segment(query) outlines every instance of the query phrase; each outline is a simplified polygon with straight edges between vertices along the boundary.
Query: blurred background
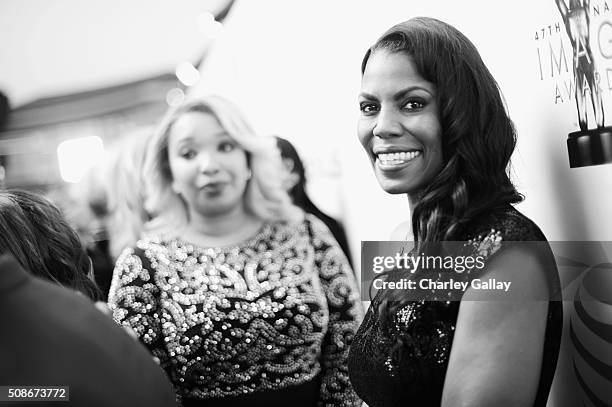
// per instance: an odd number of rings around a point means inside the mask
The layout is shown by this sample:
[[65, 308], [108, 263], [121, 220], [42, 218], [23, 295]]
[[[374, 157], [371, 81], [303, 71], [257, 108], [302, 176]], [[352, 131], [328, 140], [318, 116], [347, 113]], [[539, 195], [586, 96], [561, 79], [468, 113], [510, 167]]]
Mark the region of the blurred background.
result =
[[[526, 200], [517, 207], [540, 226], [550, 241], [612, 241], [612, 165], [603, 165], [569, 169], [566, 135], [578, 129], [574, 92], [572, 48], [554, 0], [499, 2], [479, 0], [425, 2], [412, 0], [367, 2], [359, 0], [257, 0], [132, 0], [124, 3], [117, 0], [1, 0], [0, 7], [0, 91], [6, 96], [3, 105], [8, 114], [0, 132], [0, 178], [6, 187], [20, 187], [45, 193], [69, 209], [71, 197], [67, 192], [105, 153], [108, 147], [151, 130], [168, 106], [181, 102], [187, 94], [221, 93], [237, 102], [261, 134], [277, 135], [293, 141], [306, 164], [309, 192], [314, 202], [345, 225], [353, 254], [359, 254], [361, 240], [386, 240], [395, 226], [409, 218], [406, 198], [382, 193], [356, 137], [361, 60], [368, 46], [391, 25], [417, 15], [433, 16], [455, 25], [473, 41], [501, 87], [520, 139], [513, 160], [513, 178]], [[603, 400], [612, 388], [612, 356], [599, 357], [605, 368], [601, 371], [576, 361], [566, 337], [567, 351], [560, 365], [550, 406], [597, 405], [590, 393]], [[591, 2], [591, 43], [607, 117], [612, 117], [612, 3], [596, 0]], [[592, 387], [580, 390], [574, 375], [577, 368]], [[589, 339], [592, 347], [604, 347], [607, 340]], [[601, 245], [604, 258], [611, 256], [607, 245]], [[358, 269], [359, 255], [353, 259]]]

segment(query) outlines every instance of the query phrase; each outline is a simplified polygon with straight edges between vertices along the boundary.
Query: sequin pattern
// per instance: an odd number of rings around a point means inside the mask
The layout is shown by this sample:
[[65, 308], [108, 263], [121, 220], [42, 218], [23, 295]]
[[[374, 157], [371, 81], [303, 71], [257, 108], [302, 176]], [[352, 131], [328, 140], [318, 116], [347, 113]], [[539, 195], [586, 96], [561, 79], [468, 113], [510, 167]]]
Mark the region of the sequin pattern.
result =
[[[436, 293], [435, 302], [417, 301], [410, 303], [397, 311], [395, 318], [395, 334], [403, 336], [405, 343], [412, 343], [413, 347], [405, 356], [409, 358], [420, 358], [433, 366], [445, 367], [447, 363], [455, 327], [455, 323], [445, 323], [445, 316], [454, 315], [458, 312], [457, 304], [450, 301], [440, 301], [439, 297], [443, 293]], [[488, 231], [468, 240], [463, 246], [462, 255], [481, 256], [485, 261], [501, 248], [502, 239], [501, 232], [493, 228]], [[386, 363], [388, 372], [392, 377], [398, 373], [398, 362], [389, 356]], [[453, 273], [454, 278], [462, 277], [470, 280], [473, 268], [461, 273]], [[416, 344], [414, 338], [424, 335], [429, 339]], [[438, 280], [442, 280], [448, 273], [437, 273]], [[414, 376], [415, 372], [408, 372], [409, 376]], [[450, 297], [450, 293], [446, 294]]]
[[109, 299], [115, 320], [134, 329], [141, 340], [160, 361], [182, 398], [201, 399], [240, 395], [263, 391], [269, 391], [307, 382], [319, 375], [321, 380], [320, 402], [325, 405], [354, 406], [360, 403], [349, 382], [346, 362], [349, 346], [363, 316], [359, 294], [354, 277], [343, 254], [327, 229], [318, 219], [308, 216], [299, 226], [280, 223], [267, 224], [257, 236], [240, 246], [220, 248], [202, 248], [177, 239], [167, 240], [153, 237], [139, 241], [136, 248], [127, 249], [118, 260]]
[[[458, 311], [457, 304], [450, 301], [441, 301], [439, 297], [442, 293], [437, 293], [432, 299], [436, 302], [420, 301], [415, 301], [408, 304], [397, 311], [395, 317], [395, 335], [403, 336], [404, 343], [410, 350], [403, 356], [407, 358], [420, 358], [419, 363], [425, 362], [432, 366], [446, 367], [456, 324], [445, 322], [445, 316], [455, 316]], [[485, 261], [501, 248], [502, 240], [501, 232], [493, 228], [487, 232], [470, 239], [463, 245], [462, 255], [481, 256]], [[399, 361], [390, 354], [385, 361], [386, 372], [391, 376], [398, 375]], [[463, 273], [453, 273], [454, 278], [461, 276], [469, 280], [473, 269], [469, 269]], [[437, 280], [441, 281], [445, 275], [437, 272]], [[417, 373], [404, 371], [404, 375], [413, 376]], [[427, 340], [414, 341], [419, 337], [427, 337]]]

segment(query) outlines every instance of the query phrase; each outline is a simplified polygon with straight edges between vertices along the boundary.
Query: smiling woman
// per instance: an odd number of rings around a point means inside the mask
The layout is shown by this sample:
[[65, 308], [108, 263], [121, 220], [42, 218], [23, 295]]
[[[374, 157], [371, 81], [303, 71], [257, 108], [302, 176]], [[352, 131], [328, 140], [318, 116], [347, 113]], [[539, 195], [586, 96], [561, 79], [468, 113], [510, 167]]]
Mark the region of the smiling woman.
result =
[[330, 232], [321, 221], [292, 205], [282, 185], [282, 163], [274, 138], [258, 138], [232, 103], [217, 96], [186, 103], [169, 112], [152, 141], [144, 167], [144, 176], [147, 181], [147, 208], [155, 216], [148, 226], [149, 232], [132, 247], [126, 249], [117, 261], [108, 301], [117, 322], [133, 328], [141, 340], [160, 361], [174, 384], [183, 405], [232, 406], [260, 405], [285, 407], [287, 398], [291, 398], [294, 407], [313, 407], [318, 404], [352, 406], [360, 404], [348, 380], [347, 363], [348, 349], [362, 315], [358, 290], [348, 261]]
[[[555, 370], [561, 334], [562, 308], [558, 301], [545, 301], [556, 297], [561, 287], [553, 255], [540, 228], [510, 205], [523, 199], [510, 181], [507, 169], [516, 141], [514, 127], [506, 112], [497, 84], [472, 43], [454, 27], [432, 18], [416, 18], [392, 27], [367, 51], [363, 60], [358, 135], [383, 190], [393, 194], [406, 194], [412, 218], [411, 240], [416, 241], [411, 255], [436, 254], [442, 241], [460, 241], [463, 255], [482, 256], [484, 267], [467, 271], [457, 268], [445, 273], [440, 270], [397, 270], [387, 273], [388, 283], [401, 282], [402, 287], [429, 280], [427, 290], [416, 299], [403, 289], [380, 289], [373, 300], [351, 348], [349, 366], [351, 380], [358, 394], [370, 407], [406, 405], [433, 406], [545, 406]], [[481, 281], [501, 281], [511, 288], [498, 295], [484, 294]], [[457, 302], [447, 287], [449, 280], [464, 287]], [[543, 246], [534, 243], [517, 245], [517, 241], [543, 241]]]

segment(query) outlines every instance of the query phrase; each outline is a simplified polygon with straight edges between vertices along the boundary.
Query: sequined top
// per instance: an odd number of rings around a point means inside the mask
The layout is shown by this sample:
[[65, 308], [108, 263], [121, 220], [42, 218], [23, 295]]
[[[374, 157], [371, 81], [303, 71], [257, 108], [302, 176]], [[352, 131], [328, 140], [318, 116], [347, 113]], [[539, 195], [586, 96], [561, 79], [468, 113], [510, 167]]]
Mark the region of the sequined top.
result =
[[[460, 301], [429, 301], [415, 300], [404, 305], [395, 313], [393, 326], [385, 329], [377, 310], [384, 292], [379, 291], [373, 300], [351, 347], [349, 358], [349, 370], [351, 381], [359, 396], [371, 407], [395, 406], [399, 405], [424, 407], [431, 406], [440, 406], [445, 377], [460, 305]], [[465, 248], [485, 258], [485, 269], [481, 272], [486, 272], [486, 261], [500, 251], [502, 242], [545, 241], [545, 237], [536, 225], [513, 208], [509, 206], [503, 210], [483, 217], [467, 227], [462, 235]], [[556, 366], [561, 336], [562, 322], [562, 304], [558, 301], [549, 301], [542, 367], [535, 405], [545, 407]], [[549, 289], [553, 293], [560, 293], [560, 281], [549, 247], [545, 243], [546, 255], [553, 266], [546, 267]]]
[[245, 396], [263, 392], [272, 392], [307, 383], [317, 383], [319, 405], [352, 406], [361, 404], [350, 384], [346, 362], [349, 346], [363, 316], [363, 312], [355, 279], [344, 255], [324, 224], [309, 214], [302, 223], [291, 225], [279, 222], [265, 224], [256, 236], [237, 246], [209, 248], [200, 247], [178, 239], [167, 240], [157, 237], [143, 238], [132, 248], [126, 249], [118, 259], [109, 296], [109, 303], [116, 322], [133, 327], [140, 339], [160, 361], [182, 399], [210, 399]]

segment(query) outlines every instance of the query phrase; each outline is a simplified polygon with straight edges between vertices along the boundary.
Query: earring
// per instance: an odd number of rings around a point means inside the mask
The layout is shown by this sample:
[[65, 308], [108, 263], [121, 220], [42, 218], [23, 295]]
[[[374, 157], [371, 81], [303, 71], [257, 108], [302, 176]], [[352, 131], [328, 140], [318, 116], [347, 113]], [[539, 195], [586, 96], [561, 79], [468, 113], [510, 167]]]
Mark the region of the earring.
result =
[[246, 179], [249, 180], [252, 178], [252, 170], [250, 169], [248, 169], [248, 171]]

